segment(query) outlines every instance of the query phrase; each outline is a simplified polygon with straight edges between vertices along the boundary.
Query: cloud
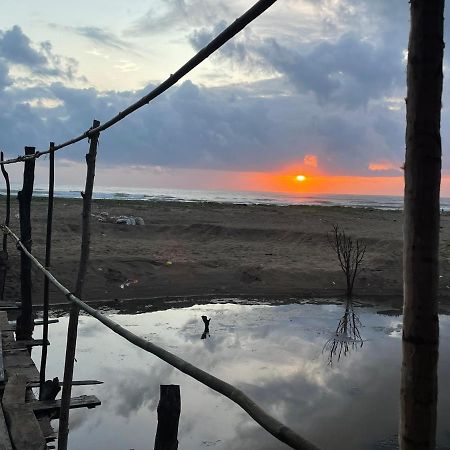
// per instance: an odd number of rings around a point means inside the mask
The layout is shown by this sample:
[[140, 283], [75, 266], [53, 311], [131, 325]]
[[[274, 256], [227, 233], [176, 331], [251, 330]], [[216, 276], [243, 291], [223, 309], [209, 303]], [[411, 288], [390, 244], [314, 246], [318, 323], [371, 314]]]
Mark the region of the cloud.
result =
[[181, 29], [188, 29], [193, 26], [200, 26], [214, 22], [218, 16], [229, 16], [229, 8], [226, 3], [213, 0], [167, 0], [161, 4], [149, 8], [145, 14], [136, 20], [128, 30], [129, 34], [139, 35], [146, 34], [150, 35], [163, 33], [169, 30], [172, 32]]
[[[77, 62], [72, 58], [68, 58], [57, 55], [53, 52], [51, 43], [47, 41], [41, 43], [37, 45], [33, 45], [30, 39], [24, 33], [20, 27], [16, 25], [10, 29], [5, 31], [0, 31], [0, 62], [3, 66], [3, 74], [13, 66], [19, 66], [28, 71], [26, 78], [21, 79], [17, 77], [15, 81], [21, 81], [27, 84], [32, 84], [45, 78], [57, 78], [67, 80], [74, 80], [77, 67]], [[0, 83], [2, 78], [2, 70], [0, 67]]]
[[311, 154], [307, 154], [307, 156], [306, 154], [303, 160], [305, 165], [305, 166], [315, 168], [319, 167], [318, 166], [318, 159], [316, 155]]
[[30, 39], [24, 34], [19, 26], [15, 25], [11, 29], [1, 33], [0, 36], [0, 55], [12, 63], [19, 64], [29, 67], [41, 67], [47, 65], [47, 58], [41, 53], [32, 48]]
[[54, 23], [50, 23], [49, 26], [56, 29], [60, 29], [60, 30], [73, 33], [83, 37], [96, 44], [112, 49], [129, 52], [133, 51], [134, 45], [130, 42], [122, 39], [115, 34], [103, 28], [92, 26], [73, 26], [61, 25]]
[[400, 172], [401, 170], [400, 164], [397, 164], [393, 162], [387, 161], [380, 161], [378, 162], [371, 162], [368, 167], [370, 171], [393, 171]]
[[[259, 22], [227, 44], [212, 62], [218, 71], [229, 69], [229, 63], [246, 70], [251, 75], [265, 73], [267, 80], [215, 87], [186, 80], [100, 136], [100, 159], [111, 165], [158, 166], [164, 168], [198, 168], [224, 170], [267, 171], [314, 161], [307, 158], [313, 154], [320, 163], [320, 172], [348, 175], [374, 175], [370, 163], [403, 160], [405, 119], [404, 114], [405, 78], [403, 54], [407, 38], [407, 5], [385, 1], [311, 1], [311, 13], [327, 23], [323, 36], [308, 39], [295, 37], [293, 31], [268, 34]], [[90, 128], [93, 117], [105, 121], [151, 90], [153, 83], [138, 91], [102, 91], [68, 82], [79, 79], [76, 61], [55, 54], [50, 43], [33, 43], [18, 26], [0, 33], [0, 145], [12, 156], [26, 144], [46, 148], [50, 139], [60, 143]], [[140, 19], [145, 33], [159, 33], [171, 27], [188, 30], [190, 44], [196, 49], [202, 47], [226, 26], [222, 13], [236, 7], [236, 2], [214, 8], [215, 18], [207, 9], [210, 0], [171, 0]], [[95, 27], [81, 27], [75, 32], [114, 48], [128, 44], [109, 32]], [[84, 157], [85, 142], [64, 153], [67, 158], [78, 160]], [[450, 120], [448, 105], [449, 90], [445, 87], [442, 116], [443, 124]], [[293, 13], [307, 3], [288, 2], [283, 14]], [[30, 70], [21, 78], [11, 69], [18, 64]], [[124, 71], [137, 69], [124, 60], [114, 62]], [[443, 126], [444, 148], [450, 140], [449, 131]], [[273, 24], [279, 11], [275, 8], [267, 23]], [[200, 9], [199, 17], [192, 18], [193, 7]], [[23, 49], [17, 54], [12, 55], [12, 48]]]
[[77, 27], [73, 30], [80, 35], [85, 37], [92, 41], [103, 45], [109, 47], [121, 50], [129, 50], [131, 44], [119, 38], [112, 33], [100, 28], [91, 26], [85, 26], [83, 27]]

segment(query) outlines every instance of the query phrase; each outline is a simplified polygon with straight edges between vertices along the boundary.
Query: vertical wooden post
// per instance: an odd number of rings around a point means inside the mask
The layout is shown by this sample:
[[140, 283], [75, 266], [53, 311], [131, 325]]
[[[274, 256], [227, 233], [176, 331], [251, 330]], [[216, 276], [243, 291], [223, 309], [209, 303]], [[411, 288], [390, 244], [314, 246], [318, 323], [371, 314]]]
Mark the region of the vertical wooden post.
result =
[[[46, 240], [46, 244], [45, 267], [49, 270], [51, 262], [51, 250], [52, 228], [53, 213], [54, 193], [54, 142], [50, 142], [49, 165], [49, 180], [48, 203], [47, 221]], [[43, 343], [40, 370], [40, 382], [39, 399], [42, 400], [41, 395], [43, 386], [45, 382], [46, 372], [47, 352], [48, 348], [47, 344], [48, 340], [48, 322], [49, 300], [49, 281], [47, 277], [44, 277], [43, 313]]]
[[178, 450], [178, 440], [177, 438], [180, 413], [181, 409], [180, 386], [178, 385], [160, 385], [160, 399], [157, 410], [158, 420], [157, 430], [155, 440], [154, 450]]
[[441, 142], [440, 129], [443, 76], [444, 26], [444, 0], [415, 0], [410, 2], [411, 14], [411, 28], [409, 42], [407, 72], [406, 133], [404, 235], [404, 258], [403, 262], [404, 282], [403, 356], [401, 380], [401, 402], [399, 442], [401, 450], [435, 450], [437, 411], [437, 372], [439, 337], [438, 305], [439, 263], [440, 189], [441, 165]]
[[[90, 226], [91, 204], [95, 174], [95, 166], [99, 133], [91, 137], [89, 151], [86, 156], [87, 172], [85, 190], [82, 194], [83, 200], [82, 223], [82, 236], [81, 251], [78, 274], [76, 282], [75, 294], [78, 298], [82, 298], [83, 287], [86, 274], [89, 257], [90, 243]], [[74, 302], [71, 306], [68, 329], [66, 351], [64, 375], [63, 384], [59, 425], [58, 450], [67, 450], [70, 401], [76, 346], [79, 309]], [[94, 120], [92, 127], [96, 128], [101, 125], [99, 121]]]
[[[2, 250], [0, 254], [0, 300], [4, 300], [4, 290], [6, 281], [6, 277], [8, 265], [8, 260], [7, 241], [8, 237], [6, 233], [3, 236], [3, 241]], [[6, 188], [6, 213], [4, 225], [9, 226], [10, 220], [10, 185], [9, 176], [3, 164], [2, 163], [1, 169], [3, 176], [5, 180]], [[2, 151], [0, 154], [0, 158], [3, 163], [4, 160], [4, 155]]]
[[[31, 339], [34, 326], [32, 304], [31, 262], [23, 252], [21, 254], [21, 313], [17, 320], [16, 335], [18, 340], [27, 339]], [[31, 202], [33, 191], [34, 180], [35, 158], [24, 161], [23, 189], [18, 192], [20, 221], [20, 238], [27, 250], [31, 252], [32, 243], [31, 238]], [[35, 153], [35, 147], [25, 147], [25, 155], [31, 155]]]

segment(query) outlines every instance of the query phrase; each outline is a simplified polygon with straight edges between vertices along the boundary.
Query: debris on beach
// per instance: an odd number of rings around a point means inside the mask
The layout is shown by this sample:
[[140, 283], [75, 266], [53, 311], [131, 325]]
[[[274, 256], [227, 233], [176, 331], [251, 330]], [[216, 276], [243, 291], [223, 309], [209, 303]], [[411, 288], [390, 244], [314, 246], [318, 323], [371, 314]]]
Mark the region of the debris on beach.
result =
[[92, 214], [92, 217], [96, 218], [99, 222], [108, 223], [122, 224], [134, 226], [144, 226], [145, 222], [143, 218], [138, 216], [130, 216], [126, 215], [114, 216], [110, 216], [108, 212], [102, 212], [99, 214]]
[[130, 286], [138, 283], [140, 281], [137, 279], [128, 279], [120, 285], [120, 288], [123, 289]]

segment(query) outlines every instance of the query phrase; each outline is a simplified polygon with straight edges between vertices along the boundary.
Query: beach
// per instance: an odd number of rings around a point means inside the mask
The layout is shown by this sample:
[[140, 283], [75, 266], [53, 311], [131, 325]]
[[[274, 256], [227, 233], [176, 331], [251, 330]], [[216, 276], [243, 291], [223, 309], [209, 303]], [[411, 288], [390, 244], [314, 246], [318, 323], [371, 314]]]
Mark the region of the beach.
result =
[[[242, 296], [320, 299], [340, 297], [345, 294], [345, 279], [327, 237], [334, 224], [344, 228], [347, 234], [364, 242], [368, 247], [354, 289], [355, 297], [366, 301], [387, 302], [396, 308], [402, 304], [402, 212], [397, 210], [311, 206], [238, 205], [203, 202], [160, 202], [97, 200], [92, 205], [91, 249], [89, 268], [83, 295], [84, 300], [144, 299], [183, 296]], [[78, 268], [81, 233], [81, 199], [55, 199], [51, 272], [69, 289], [73, 289]], [[32, 204], [32, 252], [40, 261], [44, 262], [47, 207], [46, 198], [34, 198]], [[450, 292], [450, 215], [443, 215], [441, 225], [441, 261], [440, 298], [445, 303]], [[9, 240], [9, 267], [4, 298], [11, 300], [20, 300], [20, 258], [14, 244]], [[121, 215], [143, 217], [145, 225], [138, 226], [101, 222], [100, 218]], [[42, 303], [43, 275], [33, 268], [34, 303]], [[19, 234], [18, 203], [13, 198], [11, 228]], [[52, 288], [51, 303], [64, 303], [66, 298]], [[3, 204], [0, 213], [4, 217]]]

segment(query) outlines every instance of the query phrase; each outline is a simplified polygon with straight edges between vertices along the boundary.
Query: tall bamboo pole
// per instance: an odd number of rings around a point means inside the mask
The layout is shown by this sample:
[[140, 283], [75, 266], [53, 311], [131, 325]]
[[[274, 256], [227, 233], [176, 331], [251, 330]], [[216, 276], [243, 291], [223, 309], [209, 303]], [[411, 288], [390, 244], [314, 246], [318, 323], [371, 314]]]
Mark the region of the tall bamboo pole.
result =
[[[0, 260], [0, 300], [4, 300], [4, 290], [6, 281], [6, 277], [8, 265], [7, 235], [5, 233], [3, 237], [3, 242]], [[10, 185], [9, 176], [4, 166], [5, 165], [1, 165], [1, 169], [3, 176], [5, 180], [6, 188], [6, 212], [4, 224], [9, 227], [10, 219]], [[4, 161], [4, 156], [3, 152], [0, 152], [0, 161]]]
[[407, 75], [405, 187], [404, 232], [404, 312], [403, 335], [403, 359], [401, 379], [401, 405], [399, 443], [402, 450], [435, 449], [437, 391], [437, 371], [439, 338], [438, 305], [439, 256], [438, 252], [440, 215], [439, 200], [440, 191], [441, 161], [440, 115], [443, 77], [442, 68], [444, 44], [443, 40], [444, 0], [411, 0], [411, 28], [409, 41]]
[[[83, 194], [82, 231], [81, 253], [75, 291], [77, 297], [81, 298], [88, 264], [90, 247], [90, 227], [91, 205], [95, 174], [95, 166], [99, 134], [96, 134], [91, 137], [89, 151], [86, 156], [87, 170], [85, 189]], [[74, 302], [71, 306], [68, 329], [64, 375], [61, 403], [61, 408], [59, 426], [58, 450], [66, 450], [68, 441], [68, 431], [70, 402], [77, 335], [79, 308]], [[100, 121], [94, 120], [92, 127], [96, 128], [100, 126]]]
[[[49, 153], [49, 181], [48, 204], [47, 218], [46, 241], [45, 268], [49, 269], [51, 262], [51, 251], [52, 229], [53, 214], [54, 192], [54, 152]], [[39, 398], [42, 399], [41, 392], [46, 376], [46, 367], [48, 344], [47, 346], [48, 338], [49, 292], [49, 281], [47, 277], [44, 277], [43, 313], [43, 344], [41, 357], [40, 374], [40, 385]], [[54, 148], [54, 143], [50, 142], [50, 148]]]
[[[22, 252], [21, 257], [21, 315], [17, 318], [16, 333], [17, 339], [31, 339], [34, 326], [33, 318], [32, 301], [31, 262]], [[23, 185], [22, 190], [18, 192], [20, 221], [20, 230], [21, 240], [30, 252], [32, 243], [31, 238], [31, 204], [34, 182], [35, 159], [31, 159], [24, 162]], [[33, 155], [35, 152], [35, 147], [25, 147], [25, 155]]]

